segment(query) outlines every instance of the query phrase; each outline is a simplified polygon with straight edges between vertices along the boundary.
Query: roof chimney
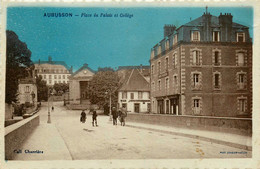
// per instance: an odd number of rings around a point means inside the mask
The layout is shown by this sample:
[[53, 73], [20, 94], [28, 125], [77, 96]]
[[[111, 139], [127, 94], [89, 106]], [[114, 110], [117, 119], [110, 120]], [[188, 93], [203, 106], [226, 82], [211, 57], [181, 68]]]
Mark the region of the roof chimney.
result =
[[140, 65], [140, 71], [142, 74], [143, 71], [143, 67], [141, 63]]
[[38, 62], [39, 62], [38, 64], [40, 65], [40, 64], [40, 58]]

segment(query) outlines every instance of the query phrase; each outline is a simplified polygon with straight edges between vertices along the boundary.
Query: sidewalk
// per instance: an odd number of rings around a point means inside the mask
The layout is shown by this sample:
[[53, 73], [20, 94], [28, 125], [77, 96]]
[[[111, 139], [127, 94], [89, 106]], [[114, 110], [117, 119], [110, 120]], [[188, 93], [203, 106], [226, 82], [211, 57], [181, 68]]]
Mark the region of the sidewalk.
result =
[[[56, 124], [41, 123], [26, 140], [23, 144], [21, 148], [21, 153], [15, 155], [14, 161], [15, 160], [72, 160], [70, 153], [63, 139], [55, 125]], [[25, 150], [34, 151], [43, 151], [43, 153], [25, 153]]]
[[233, 147], [247, 150], [252, 151], [252, 137], [248, 136], [245, 136], [234, 134], [219, 132], [200, 130], [191, 129], [183, 128], [171, 127], [165, 126], [140, 123], [132, 122], [126, 122], [126, 126], [135, 128], [144, 129], [160, 132], [170, 134], [182, 136], [201, 140], [210, 142], [229, 146]]

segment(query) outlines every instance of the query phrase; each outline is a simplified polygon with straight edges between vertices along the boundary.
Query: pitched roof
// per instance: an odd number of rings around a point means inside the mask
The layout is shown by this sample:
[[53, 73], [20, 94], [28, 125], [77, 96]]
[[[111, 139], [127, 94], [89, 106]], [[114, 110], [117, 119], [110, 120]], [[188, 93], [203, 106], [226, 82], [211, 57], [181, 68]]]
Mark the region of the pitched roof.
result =
[[[202, 26], [203, 20], [203, 16], [201, 16], [183, 25], [184, 26]], [[211, 19], [211, 26], [220, 26], [219, 23], [219, 18], [217, 16], [213, 16], [212, 14]], [[249, 28], [245, 26], [234, 22], [232, 22], [232, 27], [245, 28]]]
[[149, 83], [144, 77], [137, 69], [133, 69], [131, 72], [131, 73], [127, 79], [119, 90], [120, 91], [150, 91], [150, 87]]
[[84, 63], [86, 64], [82, 64], [84, 65], [70, 76], [73, 77], [74, 76], [83, 70], [86, 69], [92, 72], [93, 73], [97, 73], [89, 67], [88, 68], [88, 64]]
[[124, 69], [140, 69], [142, 67], [144, 69], [150, 69], [150, 66], [148, 65], [141, 65], [143, 66], [140, 65], [138, 66], [118, 66], [117, 72], [118, 71]]
[[36, 63], [38, 65], [45, 64], [58, 65], [62, 65], [68, 70], [70, 70], [70, 67], [63, 61], [35, 61], [33, 62], [36, 66]]

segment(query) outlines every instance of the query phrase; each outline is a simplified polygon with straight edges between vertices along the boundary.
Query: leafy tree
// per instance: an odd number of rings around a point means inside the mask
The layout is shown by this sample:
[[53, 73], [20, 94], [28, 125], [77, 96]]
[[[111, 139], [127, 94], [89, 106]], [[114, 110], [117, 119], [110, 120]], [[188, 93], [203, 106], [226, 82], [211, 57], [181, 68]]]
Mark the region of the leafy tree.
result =
[[118, 90], [117, 92], [119, 85], [119, 78], [117, 74], [112, 68], [106, 67], [104, 68], [99, 68], [98, 71], [93, 77], [90, 84], [90, 91], [91, 95], [90, 100], [92, 104], [98, 104], [99, 106], [103, 106], [109, 103], [109, 96], [111, 92], [111, 97], [112, 105], [116, 107], [118, 95]]
[[18, 79], [27, 77], [29, 71], [26, 70], [28, 70], [32, 71], [33, 67], [33, 64], [31, 60], [31, 52], [27, 47], [26, 43], [20, 41], [18, 37], [15, 32], [8, 30], [6, 32], [7, 39], [6, 48], [6, 93], [5, 102], [10, 104], [13, 100], [15, 102], [17, 97], [18, 81]]
[[42, 80], [42, 76], [36, 76], [36, 81], [37, 91], [38, 101], [42, 101], [43, 100], [47, 101], [48, 95], [48, 86], [46, 85], [46, 81]]
[[59, 93], [64, 93], [69, 89], [69, 85], [66, 83], [55, 83], [53, 87], [56, 92]]

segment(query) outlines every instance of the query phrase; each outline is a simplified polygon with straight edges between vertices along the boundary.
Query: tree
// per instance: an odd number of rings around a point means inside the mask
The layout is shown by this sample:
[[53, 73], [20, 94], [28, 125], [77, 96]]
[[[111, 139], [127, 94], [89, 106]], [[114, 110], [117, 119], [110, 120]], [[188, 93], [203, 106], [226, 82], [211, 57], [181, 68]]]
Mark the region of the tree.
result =
[[104, 106], [104, 105], [109, 103], [109, 96], [111, 92], [112, 104], [114, 106], [116, 106], [118, 95], [118, 90], [117, 92], [119, 85], [119, 78], [117, 74], [112, 68], [106, 67], [104, 68], [99, 68], [98, 71], [93, 77], [90, 84], [90, 91], [91, 95], [90, 100], [92, 104], [97, 104], [100, 106]]
[[27, 47], [26, 43], [20, 41], [18, 37], [15, 32], [8, 30], [6, 32], [7, 39], [6, 54], [6, 93], [5, 102], [10, 104], [12, 101], [15, 102], [17, 97], [18, 81], [18, 79], [27, 77], [28, 75], [28, 69], [29, 67], [31, 72], [33, 68], [33, 64], [31, 60], [31, 52]]
[[48, 97], [48, 86], [46, 85], [46, 81], [42, 80], [42, 76], [36, 76], [36, 81], [37, 91], [38, 101], [42, 101], [43, 100], [47, 101]]
[[56, 92], [59, 93], [64, 93], [69, 89], [69, 85], [65, 83], [55, 83], [53, 87]]

